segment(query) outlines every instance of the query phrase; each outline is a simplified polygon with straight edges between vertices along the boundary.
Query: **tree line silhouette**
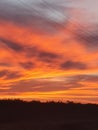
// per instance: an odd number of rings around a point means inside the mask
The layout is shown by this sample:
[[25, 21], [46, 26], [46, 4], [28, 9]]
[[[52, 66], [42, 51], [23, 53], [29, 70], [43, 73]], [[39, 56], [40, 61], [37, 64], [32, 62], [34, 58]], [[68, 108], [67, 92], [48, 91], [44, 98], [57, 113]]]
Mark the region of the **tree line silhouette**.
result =
[[70, 102], [72, 101], [67, 101], [66, 103], [60, 102], [48, 102], [32, 101], [28, 102], [16, 99], [15, 100], [11, 100], [7, 99], [9, 100], [0, 100], [0, 130], [42, 130], [98, 130], [98, 105], [96, 104], [85, 104]]

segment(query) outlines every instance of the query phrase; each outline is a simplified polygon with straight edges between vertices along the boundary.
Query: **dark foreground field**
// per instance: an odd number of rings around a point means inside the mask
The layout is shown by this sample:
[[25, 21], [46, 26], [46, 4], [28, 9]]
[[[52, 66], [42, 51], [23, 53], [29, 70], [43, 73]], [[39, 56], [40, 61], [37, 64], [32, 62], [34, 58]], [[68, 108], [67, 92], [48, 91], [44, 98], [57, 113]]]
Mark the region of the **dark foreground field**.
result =
[[98, 106], [96, 105], [88, 104], [82, 105], [84, 104], [76, 104], [71, 102], [65, 103], [67, 104], [61, 103], [56, 103], [52, 102], [48, 103], [42, 103], [34, 101], [32, 102], [25, 102], [18, 100], [4, 100], [0, 101], [0, 130], [98, 130]]

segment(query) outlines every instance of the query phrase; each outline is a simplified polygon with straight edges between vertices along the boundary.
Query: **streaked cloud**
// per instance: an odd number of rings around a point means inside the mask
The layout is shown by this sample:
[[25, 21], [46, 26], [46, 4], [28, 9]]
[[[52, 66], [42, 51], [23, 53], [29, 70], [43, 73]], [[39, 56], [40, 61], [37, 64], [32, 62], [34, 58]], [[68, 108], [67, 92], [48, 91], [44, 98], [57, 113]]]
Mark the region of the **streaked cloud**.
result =
[[87, 67], [84, 63], [80, 62], [75, 61], [77, 62], [73, 61], [67, 61], [61, 64], [61, 68], [66, 70], [75, 69], [86, 69]]
[[3, 70], [1, 71], [0, 72], [0, 77], [6, 79], [12, 79], [17, 78], [22, 76], [22, 74], [21, 73], [16, 71], [12, 71], [12, 72], [7, 70]]
[[49, 1], [45, 0], [35, 0], [37, 1], [33, 0], [28, 2], [27, 0], [19, 0], [21, 1], [15, 0], [16, 1], [3, 0], [5, 1], [0, 1], [0, 19], [2, 20], [6, 20], [10, 22], [12, 22], [19, 25], [28, 26], [33, 29], [37, 28], [38, 30], [42, 30], [46, 33], [51, 32], [49, 33], [56, 32], [57, 32], [57, 29], [63, 28], [63, 23], [65, 27], [68, 22], [70, 17], [70, 11], [71, 9], [67, 7], [68, 1], [64, 0], [58, 1], [53, 0]]
[[70, 99], [75, 101], [79, 98], [82, 102], [96, 102], [95, 97], [98, 99], [98, 51], [98, 30], [97, 25], [98, 21], [97, 6], [98, 1], [96, 0], [59, 0], [28, 0], [0, 0], [0, 94], [0, 98], [6, 98], [11, 97], [20, 98], [28, 100], [30, 99], [51, 100], [66, 100]]
[[80, 29], [77, 30], [75, 36], [76, 34], [76, 39], [83, 45], [86, 47], [87, 47], [87, 49], [94, 51], [96, 51], [98, 48], [98, 26], [96, 25], [92, 26], [88, 26], [83, 29], [84, 30]]

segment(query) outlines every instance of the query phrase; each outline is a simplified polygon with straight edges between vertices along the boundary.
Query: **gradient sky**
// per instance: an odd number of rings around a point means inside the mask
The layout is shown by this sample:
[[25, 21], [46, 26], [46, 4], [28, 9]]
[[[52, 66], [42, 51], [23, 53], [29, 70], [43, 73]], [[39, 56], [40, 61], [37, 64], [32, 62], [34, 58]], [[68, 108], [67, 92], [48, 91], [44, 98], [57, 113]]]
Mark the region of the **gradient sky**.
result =
[[58, 101], [58, 100], [62, 101], [71, 100], [75, 101], [82, 102], [98, 103], [98, 0], [0, 0], [0, 98], [19, 98], [28, 100], [32, 100], [31, 99], [44, 101], [51, 100]]

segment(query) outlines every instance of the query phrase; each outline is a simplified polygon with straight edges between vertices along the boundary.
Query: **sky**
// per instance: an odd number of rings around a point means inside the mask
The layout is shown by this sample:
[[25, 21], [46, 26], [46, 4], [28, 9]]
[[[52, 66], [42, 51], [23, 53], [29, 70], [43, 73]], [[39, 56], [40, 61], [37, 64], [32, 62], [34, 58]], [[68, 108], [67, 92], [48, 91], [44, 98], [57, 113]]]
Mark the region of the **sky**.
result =
[[28, 100], [53, 101], [65, 101], [69, 100], [77, 102], [86, 103], [98, 103], [98, 12], [98, 0], [0, 0], [0, 99], [7, 98], [16, 98]]

